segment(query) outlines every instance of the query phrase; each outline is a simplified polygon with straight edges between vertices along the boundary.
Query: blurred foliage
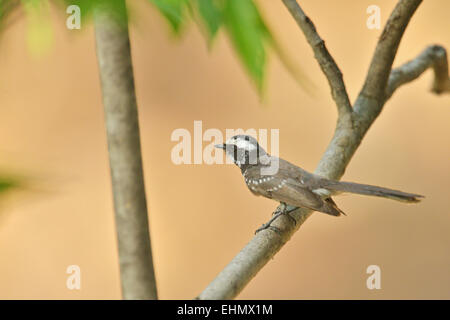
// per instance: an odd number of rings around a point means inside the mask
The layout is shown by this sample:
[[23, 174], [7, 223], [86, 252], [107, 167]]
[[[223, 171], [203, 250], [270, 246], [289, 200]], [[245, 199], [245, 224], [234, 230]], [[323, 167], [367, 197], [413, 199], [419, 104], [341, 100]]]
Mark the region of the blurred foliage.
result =
[[52, 29], [50, 23], [50, 19], [49, 4], [48, 0], [21, 0], [26, 16], [27, 24], [27, 41], [29, 50], [36, 55], [41, 55], [47, 53], [51, 46], [53, 38]]
[[147, 0], [155, 5], [168, 21], [174, 32], [179, 35], [182, 30], [182, 27], [190, 17], [198, 19], [201, 26], [206, 30], [207, 39], [210, 44], [222, 26], [225, 29], [238, 55], [250, 76], [256, 85], [257, 89], [261, 93], [264, 84], [267, 52], [267, 48], [271, 43], [271, 34], [263, 20], [257, 7], [253, 0]]
[[3, 29], [7, 23], [7, 22], [10, 17], [12, 12], [19, 6], [20, 2], [19, 0], [0, 0], [0, 27]]
[[111, 11], [116, 13], [116, 16], [120, 19], [124, 20], [121, 22], [127, 23], [127, 11], [124, 0], [53, 0], [54, 3], [58, 5], [63, 5], [64, 12], [67, 7], [71, 5], [76, 5], [80, 7], [81, 15], [81, 21], [85, 22], [92, 18], [93, 13], [96, 7], [101, 6], [107, 6]]
[[[275, 40], [265, 22], [254, 0], [145, 0], [150, 3], [164, 16], [175, 35], [180, 35], [190, 20], [194, 20], [200, 27], [205, 35], [209, 46], [220, 30], [224, 29], [245, 69], [253, 81], [260, 95], [263, 90], [267, 66], [267, 53], [270, 47], [276, 53], [285, 67], [306, 90], [311, 84], [282, 49]], [[126, 8], [123, 0], [0, 0], [0, 25], [4, 22], [6, 16], [19, 4], [24, 8], [28, 27], [28, 42], [31, 52], [40, 54], [48, 49], [51, 43], [52, 35], [49, 16], [49, 2], [56, 4], [66, 12], [66, 8], [71, 5], [80, 6], [82, 23], [86, 22], [92, 15], [95, 8], [99, 5], [107, 5], [113, 10], [119, 12], [118, 17], [124, 17], [126, 23]], [[128, 0], [128, 5], [132, 5], [133, 1]]]
[[221, 8], [216, 1], [212, 0], [197, 0], [191, 4], [193, 4], [191, 7], [196, 5], [199, 15], [200, 15], [207, 30], [209, 40], [212, 40], [217, 33], [223, 21], [223, 14]]
[[184, 19], [185, 11], [186, 6], [189, 4], [189, 0], [148, 0], [152, 2], [165, 17], [168, 21], [175, 32], [178, 33], [180, 30]]
[[245, 68], [261, 94], [263, 90], [267, 65], [267, 52], [270, 47], [278, 56], [285, 67], [299, 84], [311, 94], [315, 88], [312, 83], [303, 73], [296, 63], [291, 60], [273, 36], [263, 18], [254, 0], [148, 0], [160, 11], [167, 20], [175, 34], [179, 35], [188, 19], [192, 18], [206, 30], [207, 41], [210, 45], [220, 28], [224, 28]]
[[236, 50], [240, 56], [250, 75], [254, 80], [259, 90], [262, 89], [265, 72], [266, 60], [266, 45], [271, 37], [269, 32], [252, 0], [227, 0], [223, 9], [224, 22], [231, 39]]
[[0, 196], [4, 193], [11, 190], [19, 187], [19, 182], [15, 179], [8, 177], [4, 176], [0, 176]]

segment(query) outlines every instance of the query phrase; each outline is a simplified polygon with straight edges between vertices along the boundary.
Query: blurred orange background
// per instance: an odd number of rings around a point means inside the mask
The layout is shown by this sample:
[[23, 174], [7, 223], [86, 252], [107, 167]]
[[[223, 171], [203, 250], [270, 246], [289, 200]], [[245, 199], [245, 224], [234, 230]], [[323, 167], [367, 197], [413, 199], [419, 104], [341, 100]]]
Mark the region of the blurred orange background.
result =
[[[175, 142], [170, 141], [171, 132], [178, 128], [187, 128], [192, 134], [194, 120], [203, 120], [203, 129], [250, 128], [280, 129], [280, 156], [310, 171], [314, 170], [332, 135], [336, 119], [336, 110], [326, 81], [299, 29], [280, 1], [258, 0], [266, 19], [282, 46], [318, 87], [314, 95], [305, 94], [272, 53], [269, 65], [265, 99], [260, 99], [222, 31], [210, 51], [197, 27], [191, 22], [180, 39], [173, 36], [161, 15], [145, 1], [129, 1], [133, 16], [130, 32], [142, 138], [143, 156], [153, 251], [159, 293], [161, 299], [191, 299], [201, 292], [207, 285], [252, 237], [255, 229], [268, 220], [277, 204], [270, 200], [254, 197], [247, 189], [238, 169], [231, 165], [173, 165], [170, 156]], [[0, 299], [120, 299], [119, 270], [102, 102], [92, 24], [83, 24], [81, 30], [66, 30], [64, 17], [52, 9], [53, 44], [48, 53], [39, 57], [30, 53], [26, 43], [26, 20], [20, 19], [5, 31], [0, 42], [0, 168], [2, 172], [18, 173], [31, 179], [33, 188], [9, 194], [0, 204]], [[429, 93], [433, 72], [427, 71], [422, 77], [398, 90], [387, 104], [350, 163], [342, 180], [373, 184], [427, 195], [423, 203], [408, 205], [384, 199], [355, 196], [338, 197], [334, 199], [349, 216], [340, 218], [315, 213], [281, 251], [267, 264], [238, 297], [242, 299], [450, 299], [450, 96], [437, 96]], [[324, 1], [302, 0], [300, 4], [313, 21], [341, 69], [352, 101], [361, 88], [380, 30], [368, 30], [366, 8], [375, 1]], [[394, 65], [399, 65], [413, 58], [429, 44], [439, 43], [450, 50], [449, 1], [424, 1], [413, 18], [402, 41]], [[381, 267], [381, 290], [368, 290], [366, 268], [373, 263]], [[81, 267], [81, 290], [68, 290], [66, 268], [74, 264]], [[395, 5], [395, 1], [380, 1], [382, 26]]]

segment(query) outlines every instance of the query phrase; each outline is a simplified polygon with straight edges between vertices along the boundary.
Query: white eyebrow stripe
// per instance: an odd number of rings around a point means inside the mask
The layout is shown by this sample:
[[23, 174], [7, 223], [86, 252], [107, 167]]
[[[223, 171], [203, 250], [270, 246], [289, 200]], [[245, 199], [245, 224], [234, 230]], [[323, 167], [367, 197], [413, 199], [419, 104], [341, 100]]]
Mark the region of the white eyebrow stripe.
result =
[[249, 150], [254, 150], [258, 148], [253, 144], [248, 141], [249, 140], [238, 139], [240, 140], [230, 139], [227, 142], [226, 140], [226, 144], [229, 144], [234, 145], [239, 148]]
[[248, 141], [244, 140], [239, 140], [237, 141], [236, 142], [236, 146], [239, 148], [250, 150], [252, 150], [256, 149], [256, 146], [252, 144]]

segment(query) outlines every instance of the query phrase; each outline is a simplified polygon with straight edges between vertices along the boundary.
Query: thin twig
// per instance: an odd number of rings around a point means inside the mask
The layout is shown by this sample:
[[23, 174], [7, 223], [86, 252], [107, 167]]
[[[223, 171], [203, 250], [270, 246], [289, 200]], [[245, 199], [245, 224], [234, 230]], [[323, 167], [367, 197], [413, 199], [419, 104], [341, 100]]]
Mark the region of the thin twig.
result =
[[442, 46], [436, 45], [432, 45], [421, 52], [417, 57], [412, 60], [393, 70], [390, 75], [386, 92], [386, 100], [390, 98], [395, 91], [397, 89], [402, 85], [413, 81], [429, 68], [433, 68], [434, 72], [434, 80], [432, 88], [432, 92], [439, 94], [444, 93], [450, 93], [450, 84], [447, 55], [446, 50]]
[[303, 32], [314, 53], [314, 55], [329, 83], [332, 96], [337, 106], [339, 114], [339, 119], [343, 121], [349, 121], [352, 119], [348, 116], [352, 113], [352, 109], [343, 79], [343, 75], [327, 48], [324, 41], [317, 32], [317, 31], [312, 21], [308, 18], [295, 0], [282, 0], [285, 5]]
[[398, 49], [401, 40], [405, 30], [412, 16], [422, 1], [423, 0], [400, 0], [397, 4], [393, 12], [389, 18], [377, 44], [362, 91], [362, 94], [369, 97], [373, 97], [377, 99], [383, 99], [388, 79], [391, 71], [392, 65]]
[[388, 20], [378, 41], [366, 78], [365, 82], [354, 104], [354, 112], [358, 115], [355, 119], [355, 127], [363, 133], [367, 131], [376, 118], [380, 113], [386, 100], [385, 95], [389, 77], [392, 69], [392, 65], [405, 30], [412, 16], [423, 0], [399, 0]]

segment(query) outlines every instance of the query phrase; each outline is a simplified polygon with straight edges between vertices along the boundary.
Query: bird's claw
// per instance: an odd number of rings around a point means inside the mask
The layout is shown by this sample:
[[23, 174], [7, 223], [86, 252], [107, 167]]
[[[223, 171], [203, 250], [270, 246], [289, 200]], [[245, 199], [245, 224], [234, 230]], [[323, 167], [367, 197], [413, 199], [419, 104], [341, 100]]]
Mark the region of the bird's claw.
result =
[[292, 215], [291, 217], [290, 212], [294, 212], [292, 211], [297, 210], [295, 209], [297, 208], [293, 209], [289, 211], [282, 213], [285, 214], [287, 216], [293, 221], [294, 225], [298, 224], [297, 223], [297, 221]]
[[267, 223], [265, 223], [259, 228], [255, 231], [255, 235], [261, 231], [266, 230], [271, 230], [278, 234], [279, 235], [281, 235], [281, 230], [278, 228]]
[[270, 220], [270, 221], [264, 224], [259, 228], [255, 231], [255, 234], [263, 230], [270, 229], [275, 232], [279, 234], [281, 234], [281, 230], [279, 228], [271, 226], [272, 222], [276, 220], [279, 216], [284, 215], [288, 216], [293, 222], [295, 226], [297, 223], [296, 219], [289, 214], [297, 209], [298, 208], [294, 208], [290, 210], [287, 210], [287, 205], [286, 207], [285, 203], [282, 209], [278, 208], [273, 212], [273, 216]]

